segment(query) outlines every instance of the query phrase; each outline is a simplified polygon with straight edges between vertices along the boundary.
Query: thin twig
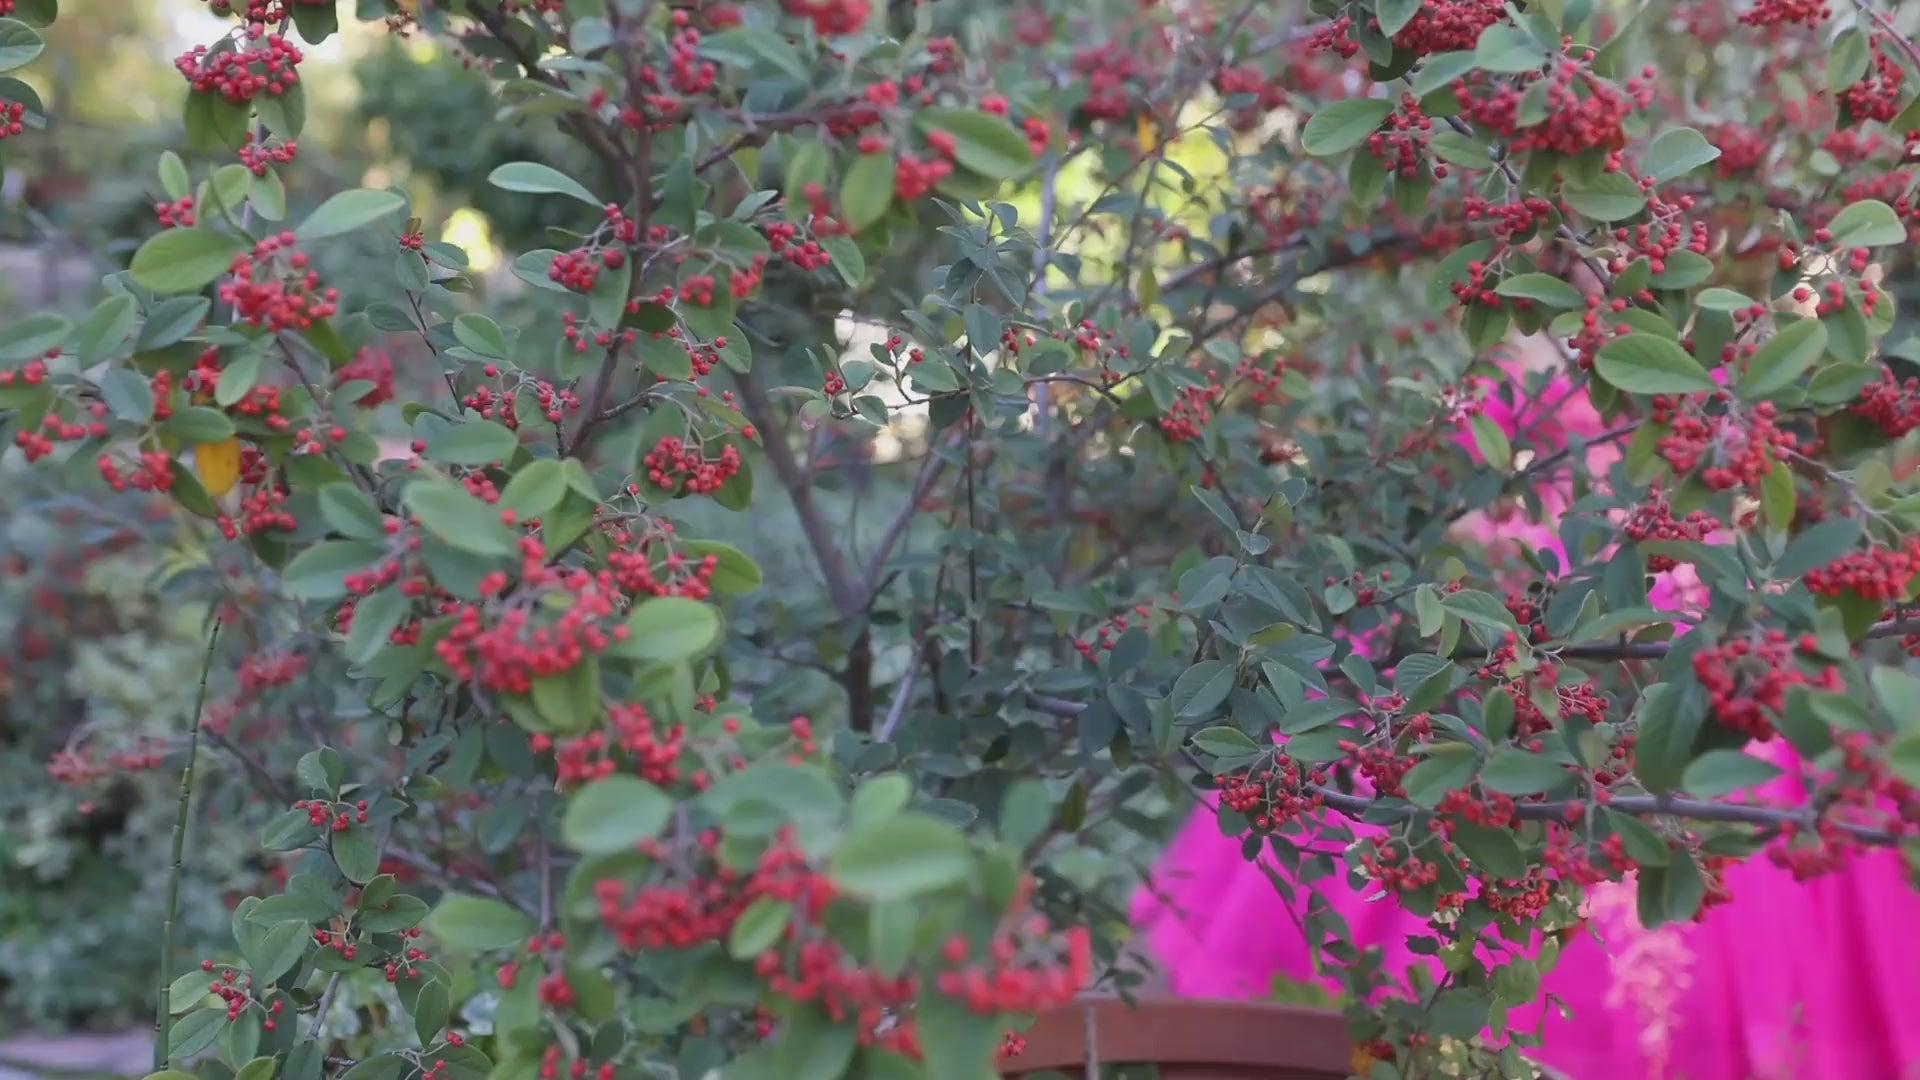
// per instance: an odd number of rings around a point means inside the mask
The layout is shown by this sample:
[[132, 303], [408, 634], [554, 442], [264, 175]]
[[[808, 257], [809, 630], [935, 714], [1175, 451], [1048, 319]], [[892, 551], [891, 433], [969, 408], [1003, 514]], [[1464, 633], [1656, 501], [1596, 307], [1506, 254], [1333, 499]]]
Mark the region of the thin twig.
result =
[[907, 704], [912, 695], [919, 669], [918, 663], [910, 666], [899, 684], [893, 701], [875, 738], [877, 742], [884, 743], [890, 741], [896, 728], [904, 715]]
[[174, 930], [177, 917], [185, 838], [193, 789], [193, 777], [208, 683], [222, 624], [216, 617], [210, 631], [189, 725], [187, 759], [182, 769], [180, 790], [171, 840], [171, 860], [160, 951], [158, 994], [155, 1017], [154, 1071], [164, 1070], [168, 1064], [171, 1010], [170, 993], [174, 952]]

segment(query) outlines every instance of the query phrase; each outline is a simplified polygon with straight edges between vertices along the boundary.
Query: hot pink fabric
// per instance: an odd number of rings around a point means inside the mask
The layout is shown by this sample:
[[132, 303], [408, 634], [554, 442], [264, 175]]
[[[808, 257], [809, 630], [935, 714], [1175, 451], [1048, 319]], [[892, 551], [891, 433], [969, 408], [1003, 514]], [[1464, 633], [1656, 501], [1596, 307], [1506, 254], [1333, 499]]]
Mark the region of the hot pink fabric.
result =
[[[1735, 898], [1696, 924], [1647, 931], [1638, 925], [1633, 880], [1590, 889], [1588, 933], [1570, 940], [1542, 989], [1566, 1004], [1571, 1019], [1544, 1003], [1511, 1014], [1512, 1027], [1531, 1031], [1544, 1013], [1545, 1046], [1535, 1056], [1578, 1080], [1864, 1080], [1920, 1078], [1920, 1024], [1911, 1019], [1920, 1002], [1920, 902], [1895, 852], [1857, 854], [1847, 869], [1803, 884], [1761, 857], [1729, 870], [1726, 881]], [[1265, 998], [1278, 974], [1296, 982], [1315, 981], [1308, 948], [1295, 924], [1306, 912], [1309, 887], [1297, 885], [1292, 917], [1262, 870], [1242, 858], [1238, 839], [1221, 837], [1211, 808], [1202, 808], [1185, 826], [1133, 903], [1133, 920], [1178, 994]], [[1568, 436], [1592, 437], [1604, 429], [1585, 394], [1562, 377], [1521, 410], [1490, 399], [1486, 409], [1511, 436], [1524, 431], [1526, 445], [1560, 448]], [[1357, 945], [1382, 945], [1390, 972], [1424, 961], [1405, 950], [1405, 938], [1424, 924], [1389, 899], [1371, 902], [1337, 877], [1311, 885], [1346, 920]], [[1543, 492], [1545, 520], [1471, 518], [1462, 521], [1463, 535], [1493, 545], [1526, 544], [1566, 559], [1553, 526], [1569, 495], [1562, 483]], [[1673, 611], [1705, 604], [1698, 579], [1686, 568], [1660, 576], [1652, 601]], [[1789, 769], [1762, 793], [1792, 803], [1803, 793], [1791, 751], [1779, 741], [1750, 748]], [[1593, 447], [1587, 464], [1603, 474], [1619, 450]], [[1354, 824], [1362, 837], [1378, 831]]]

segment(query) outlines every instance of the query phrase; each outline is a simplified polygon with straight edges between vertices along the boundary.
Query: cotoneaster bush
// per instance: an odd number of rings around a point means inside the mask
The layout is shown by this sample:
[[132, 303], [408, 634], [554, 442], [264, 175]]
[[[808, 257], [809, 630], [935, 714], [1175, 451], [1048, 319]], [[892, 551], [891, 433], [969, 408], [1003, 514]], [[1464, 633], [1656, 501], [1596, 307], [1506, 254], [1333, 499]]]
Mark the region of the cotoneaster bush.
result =
[[[13, 453], [81, 499], [150, 492], [176, 528], [153, 536], [168, 602], [208, 610], [192, 714], [151, 754], [106, 728], [62, 752], [67, 778], [150, 767], [180, 778], [165, 920], [152, 950], [161, 1076], [311, 1079], [979, 1077], [1019, 1049], [1024, 1019], [1091, 986], [1137, 986], [1122, 903], [1144, 851], [1194, 792], [1219, 792], [1221, 827], [1300, 876], [1366, 878], [1432, 922], [1413, 945], [1435, 965], [1383, 972], [1323, 906], [1302, 925], [1341, 980], [1359, 1071], [1375, 1077], [1532, 1074], [1506, 1010], [1532, 999], [1590, 884], [1635, 873], [1643, 924], [1710, 918], [1731, 861], [1771, 857], [1809, 876], [1914, 835], [1920, 762], [1915, 445], [1920, 409], [1892, 299], [1913, 229], [1914, 46], [1876, 5], [1414, 1], [986, 6], [846, 0], [672, 4], [634, 0], [220, 0], [232, 31], [179, 57], [187, 144], [157, 163], [151, 228], [84, 315], [35, 314], [0, 332], [0, 400]], [[300, 175], [307, 50], [351, 17], [431, 40], [488, 81], [487, 108], [460, 111], [477, 151], [571, 139], [568, 157], [491, 164], [488, 200], [526, 207], [511, 235], [558, 221], [489, 281], [393, 187], [308, 195]], [[178, 956], [173, 933], [204, 836], [253, 826], [277, 887], [234, 903], [230, 947]], [[907, 437], [915, 463], [845, 528], [827, 516], [828, 446], [858, 455], [883, 425]], [[734, 536], [804, 545], [812, 580], [770, 582], [740, 547], [684, 524], [741, 514]], [[55, 0], [10, 0], [0, 24], [0, 67], [32, 64]], [[1564, 508], [1557, 553], [1472, 540], [1462, 519], [1520, 522]], [[1811, 797], [1785, 806], [1742, 794], [1781, 770], [1743, 746], [1787, 742]], [[780, 709], [784, 664], [828, 672], [838, 692], [823, 710]], [[26, 82], [0, 83], [27, 139], [45, 111]], [[1569, 435], [1560, 413], [1591, 403], [1602, 422]], [[367, 108], [407, 108], [397, 83]]]

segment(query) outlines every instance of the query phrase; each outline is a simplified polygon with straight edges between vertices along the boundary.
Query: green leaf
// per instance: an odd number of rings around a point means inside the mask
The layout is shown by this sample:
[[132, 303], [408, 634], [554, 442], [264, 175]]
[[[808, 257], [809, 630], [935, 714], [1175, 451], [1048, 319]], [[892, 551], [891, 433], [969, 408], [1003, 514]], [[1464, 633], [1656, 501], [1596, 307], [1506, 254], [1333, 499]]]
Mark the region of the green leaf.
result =
[[169, 229], [150, 237], [134, 254], [130, 263], [130, 271], [134, 281], [142, 287], [158, 293], [180, 293], [197, 292], [230, 271], [235, 257], [249, 250], [250, 245], [237, 234], [196, 227]]
[[1225, 701], [1234, 687], [1236, 675], [1234, 666], [1223, 661], [1209, 660], [1196, 665], [1183, 672], [1175, 682], [1169, 700], [1179, 716], [1191, 719], [1211, 714]]
[[258, 382], [261, 369], [267, 354], [259, 348], [249, 348], [233, 357], [221, 372], [220, 378], [215, 390], [214, 401], [222, 407], [231, 406], [245, 397]]
[[1527, 873], [1527, 863], [1513, 834], [1505, 830], [1459, 820], [1454, 823], [1453, 839], [1472, 862], [1488, 873], [1499, 878], [1519, 878]]
[[765, 28], [740, 26], [712, 34], [703, 35], [700, 44], [701, 53], [722, 63], [747, 68], [771, 68], [804, 85], [811, 81], [809, 68], [798, 52], [783, 36]]
[[1393, 103], [1385, 99], [1355, 98], [1331, 103], [1312, 115], [1302, 130], [1301, 145], [1307, 153], [1317, 157], [1335, 156], [1357, 147], [1380, 126], [1393, 109]]
[[1602, 173], [1584, 183], [1569, 182], [1562, 194], [1563, 201], [1581, 215], [1598, 222], [1612, 222], [1630, 218], [1645, 210], [1648, 196], [1634, 181], [1621, 172]]
[[1861, 80], [1867, 73], [1871, 64], [1871, 50], [1867, 36], [1859, 26], [1849, 26], [1833, 39], [1826, 51], [1825, 68], [1829, 90], [1837, 94]]
[[428, 916], [429, 910], [425, 902], [417, 897], [409, 895], [396, 895], [379, 908], [369, 909], [363, 906], [357, 915], [358, 926], [370, 932], [385, 933], [408, 929], [418, 924]]
[[854, 232], [860, 232], [881, 220], [891, 207], [895, 196], [894, 178], [895, 158], [891, 152], [858, 154], [848, 167], [842, 182], [841, 199], [841, 219]]
[[1834, 518], [1811, 525], [1799, 533], [1771, 568], [1772, 575], [1777, 581], [1797, 578], [1812, 569], [1826, 565], [1852, 550], [1861, 538], [1862, 525], [1856, 518]]
[[597, 655], [589, 654], [561, 672], [537, 677], [531, 682], [531, 697], [535, 708], [550, 730], [568, 734], [583, 732], [601, 718], [602, 692], [599, 661]]
[[806, 1006], [789, 1017], [774, 1038], [733, 1061], [719, 1072], [720, 1080], [838, 1080], [847, 1075], [856, 1048], [857, 1038], [852, 1021], [835, 1024], [828, 1021], [816, 1007]]
[[493, 186], [511, 191], [536, 194], [559, 194], [568, 196], [601, 210], [606, 205], [582, 184], [556, 169], [536, 162], [516, 162], [499, 166], [489, 174], [488, 180]]
[[410, 1011], [414, 1020], [414, 1029], [423, 1047], [431, 1045], [446, 1026], [452, 1011], [449, 991], [445, 984], [435, 978], [420, 987]]
[[310, 925], [299, 921], [287, 921], [271, 927], [261, 939], [258, 946], [247, 958], [253, 970], [255, 986], [263, 988], [273, 983], [295, 967], [312, 941]]
[[1505, 22], [1495, 22], [1481, 32], [1474, 51], [1476, 65], [1484, 71], [1507, 74], [1519, 74], [1539, 71], [1547, 62], [1547, 50], [1535, 36], [1520, 26]]
[[1712, 287], [1702, 290], [1694, 299], [1695, 306], [1704, 309], [1727, 312], [1743, 310], [1751, 308], [1755, 301], [1744, 294], [1733, 290], [1719, 287]]
[[1904, 244], [1907, 232], [1896, 212], [1886, 203], [1871, 198], [1850, 204], [1835, 215], [1828, 226], [1834, 247], [1871, 247]]
[[836, 886], [848, 893], [879, 901], [905, 899], [969, 881], [975, 873], [974, 854], [964, 835], [954, 826], [925, 814], [904, 813], [853, 831], [831, 858], [828, 871]]
[[1511, 442], [1496, 420], [1484, 414], [1474, 414], [1468, 422], [1475, 444], [1488, 466], [1503, 472], [1511, 468], [1513, 461]]
[[1782, 770], [1776, 765], [1737, 750], [1723, 749], [1710, 751], [1693, 760], [1683, 772], [1681, 787], [1688, 793], [1699, 798], [1715, 798], [1735, 791], [1764, 783], [1780, 775]]
[[515, 511], [521, 521], [542, 516], [557, 506], [568, 491], [565, 466], [557, 459], [542, 459], [529, 462], [516, 473], [501, 492], [499, 509]]
[[1404, 28], [1421, 9], [1422, 0], [1377, 0], [1375, 7], [1375, 15], [1379, 23], [1379, 31], [1390, 38]]
[[101, 399], [117, 418], [136, 423], [144, 423], [152, 418], [155, 408], [155, 399], [148, 379], [130, 368], [115, 368], [105, 372], [100, 381]]
[[41, 36], [25, 23], [13, 18], [0, 18], [0, 71], [8, 71], [24, 66], [38, 57], [45, 46]]
[[138, 305], [133, 295], [121, 294], [103, 300], [80, 326], [70, 347], [83, 367], [88, 367], [116, 353], [132, 332], [138, 313]]
[[481, 556], [504, 556], [513, 554], [517, 547], [514, 533], [501, 523], [499, 510], [470, 494], [461, 485], [446, 480], [423, 478], [406, 487], [403, 497], [405, 504], [426, 530], [449, 546]]
[[332, 852], [336, 863], [344, 876], [356, 883], [368, 881], [378, 874], [379, 855], [371, 829], [365, 825], [353, 824], [343, 831], [330, 833]]
[[994, 1075], [993, 1060], [1006, 1028], [1005, 1019], [999, 1015], [982, 1015], [968, 1008], [961, 1001], [943, 994], [922, 994], [917, 1003], [917, 1018], [925, 1062], [925, 1080], [977, 1080]]
[[370, 498], [350, 483], [337, 482], [324, 485], [318, 490], [318, 502], [322, 517], [331, 528], [345, 536], [358, 540], [383, 542], [386, 536], [383, 517]]
[[168, 992], [170, 1014], [176, 1015], [221, 1002], [210, 990], [210, 986], [219, 979], [217, 974], [205, 972], [196, 968], [180, 976], [170, 984]]
[[201, 296], [177, 296], [159, 300], [150, 307], [135, 346], [136, 351], [154, 350], [180, 341], [197, 328], [211, 308], [211, 300]]
[[[172, 1026], [169, 1033], [168, 1061], [179, 1061], [198, 1054], [212, 1045], [223, 1031], [226, 1024], [224, 1009], [205, 1009], [189, 1012]], [[155, 1074], [163, 1077], [169, 1073]]]
[[692, 561], [712, 555], [716, 561], [710, 584], [719, 594], [735, 594], [749, 592], [760, 587], [763, 582], [763, 574], [758, 564], [743, 552], [729, 544], [710, 540], [688, 540], [680, 543], [680, 553]]
[[1530, 298], [1556, 307], [1570, 310], [1584, 309], [1585, 301], [1583, 294], [1573, 285], [1557, 277], [1542, 273], [1523, 273], [1504, 279], [1494, 290], [1501, 296]]
[[924, 131], [944, 131], [953, 137], [955, 161], [965, 168], [993, 180], [1006, 180], [1021, 174], [1033, 164], [1033, 154], [1026, 138], [1003, 118], [972, 110], [928, 106], [914, 112], [914, 123]]
[[458, 465], [481, 466], [508, 461], [519, 446], [519, 437], [514, 431], [494, 421], [476, 418], [467, 418], [451, 424], [434, 428], [426, 440], [425, 456], [430, 459]]
[[0, 361], [18, 361], [38, 358], [61, 345], [72, 330], [72, 324], [60, 315], [40, 314], [13, 321], [0, 330]]
[[1462, 789], [1471, 783], [1479, 766], [1479, 758], [1463, 745], [1453, 744], [1444, 749], [1434, 752], [1408, 770], [1402, 781], [1408, 800], [1422, 807], [1433, 808], [1449, 792]]
[[321, 542], [297, 554], [281, 571], [282, 586], [290, 595], [307, 600], [332, 600], [348, 595], [344, 580], [347, 575], [365, 570], [387, 555], [384, 545], [357, 540]]
[[467, 313], [459, 316], [453, 321], [452, 332], [459, 343], [480, 356], [495, 359], [508, 359], [509, 349], [504, 333], [493, 320], [484, 315], [476, 313]]
[[1656, 794], [1671, 790], [1679, 784], [1691, 757], [1692, 746], [1705, 717], [1705, 707], [1696, 684], [1659, 683], [1649, 687], [1642, 695], [1638, 718], [1635, 772], [1644, 786]]
[[762, 896], [749, 905], [730, 930], [727, 943], [728, 953], [736, 959], [747, 960], [756, 957], [779, 942], [793, 915], [793, 904], [770, 896]]
[[1213, 757], [1225, 759], [1234, 759], [1259, 752], [1260, 748], [1251, 738], [1237, 728], [1221, 725], [1206, 728], [1194, 733], [1190, 739], [1195, 748]]
[[1001, 799], [998, 823], [1001, 836], [1008, 843], [1018, 848], [1025, 849], [1045, 834], [1054, 817], [1054, 804], [1045, 784], [1037, 779], [1027, 778], [1011, 784]]
[[321, 747], [302, 756], [296, 763], [296, 779], [310, 791], [321, 791], [332, 797], [337, 793], [344, 775], [344, 763], [337, 752], [329, 747]]
[[1759, 346], [1734, 388], [1741, 399], [1757, 402], [1772, 396], [1796, 382], [1825, 352], [1828, 337], [1825, 325], [1817, 319], [1804, 319], [1783, 327]]
[[617, 646], [621, 655], [662, 662], [675, 662], [693, 659], [711, 648], [721, 636], [721, 622], [717, 611], [709, 605], [681, 597], [656, 597], [646, 601], [634, 609], [627, 619], [628, 637]]
[[364, 188], [341, 192], [327, 199], [294, 232], [299, 241], [310, 241], [344, 234], [379, 220], [405, 207], [407, 201], [397, 193], [389, 190]]
[[1689, 126], [1664, 130], [1650, 142], [1641, 162], [1641, 172], [1654, 178], [1657, 183], [1665, 183], [1683, 176], [1719, 158], [1722, 152], [1710, 144], [1701, 133]]
[[223, 411], [205, 406], [190, 406], [178, 409], [162, 424], [162, 430], [188, 444], [201, 445], [221, 443], [234, 438], [236, 430], [232, 420]]
[[450, 893], [442, 899], [428, 918], [427, 927], [444, 944], [465, 952], [480, 952], [523, 945], [535, 927], [532, 920], [516, 909], [498, 900]]
[[1676, 394], [1712, 391], [1717, 385], [1705, 369], [1685, 350], [1676, 343], [1658, 335], [1636, 332], [1613, 338], [1600, 347], [1594, 362], [1595, 371], [1609, 384], [1622, 391], [1639, 394]]
[[561, 827], [562, 838], [573, 849], [584, 854], [603, 854], [632, 849], [638, 842], [658, 837], [674, 813], [672, 800], [655, 786], [634, 776], [614, 775], [593, 781], [570, 796]]
[[[1480, 772], [1480, 783], [1489, 791], [1511, 796], [1539, 794], [1552, 790], [1568, 782], [1572, 777], [1561, 765], [1544, 756], [1517, 750], [1503, 750], [1492, 757]], [[1512, 700], [1509, 695], [1506, 699], [1510, 713]], [[1506, 724], [1512, 724], [1510, 715]]]

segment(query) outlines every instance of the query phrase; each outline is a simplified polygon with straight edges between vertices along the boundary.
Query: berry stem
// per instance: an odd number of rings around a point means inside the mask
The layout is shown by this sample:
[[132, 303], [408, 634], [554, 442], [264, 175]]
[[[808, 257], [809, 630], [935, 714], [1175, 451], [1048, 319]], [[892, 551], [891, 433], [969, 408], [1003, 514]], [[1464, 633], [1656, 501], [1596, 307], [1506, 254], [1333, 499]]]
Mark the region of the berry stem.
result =
[[177, 916], [185, 840], [202, 715], [210, 672], [222, 624], [216, 618], [210, 632], [189, 724], [187, 758], [182, 770], [180, 790], [172, 834], [171, 863], [162, 934], [155, 1015], [154, 1071], [164, 1070], [168, 1063], [171, 1008], [170, 998], [174, 953], [174, 930]]

